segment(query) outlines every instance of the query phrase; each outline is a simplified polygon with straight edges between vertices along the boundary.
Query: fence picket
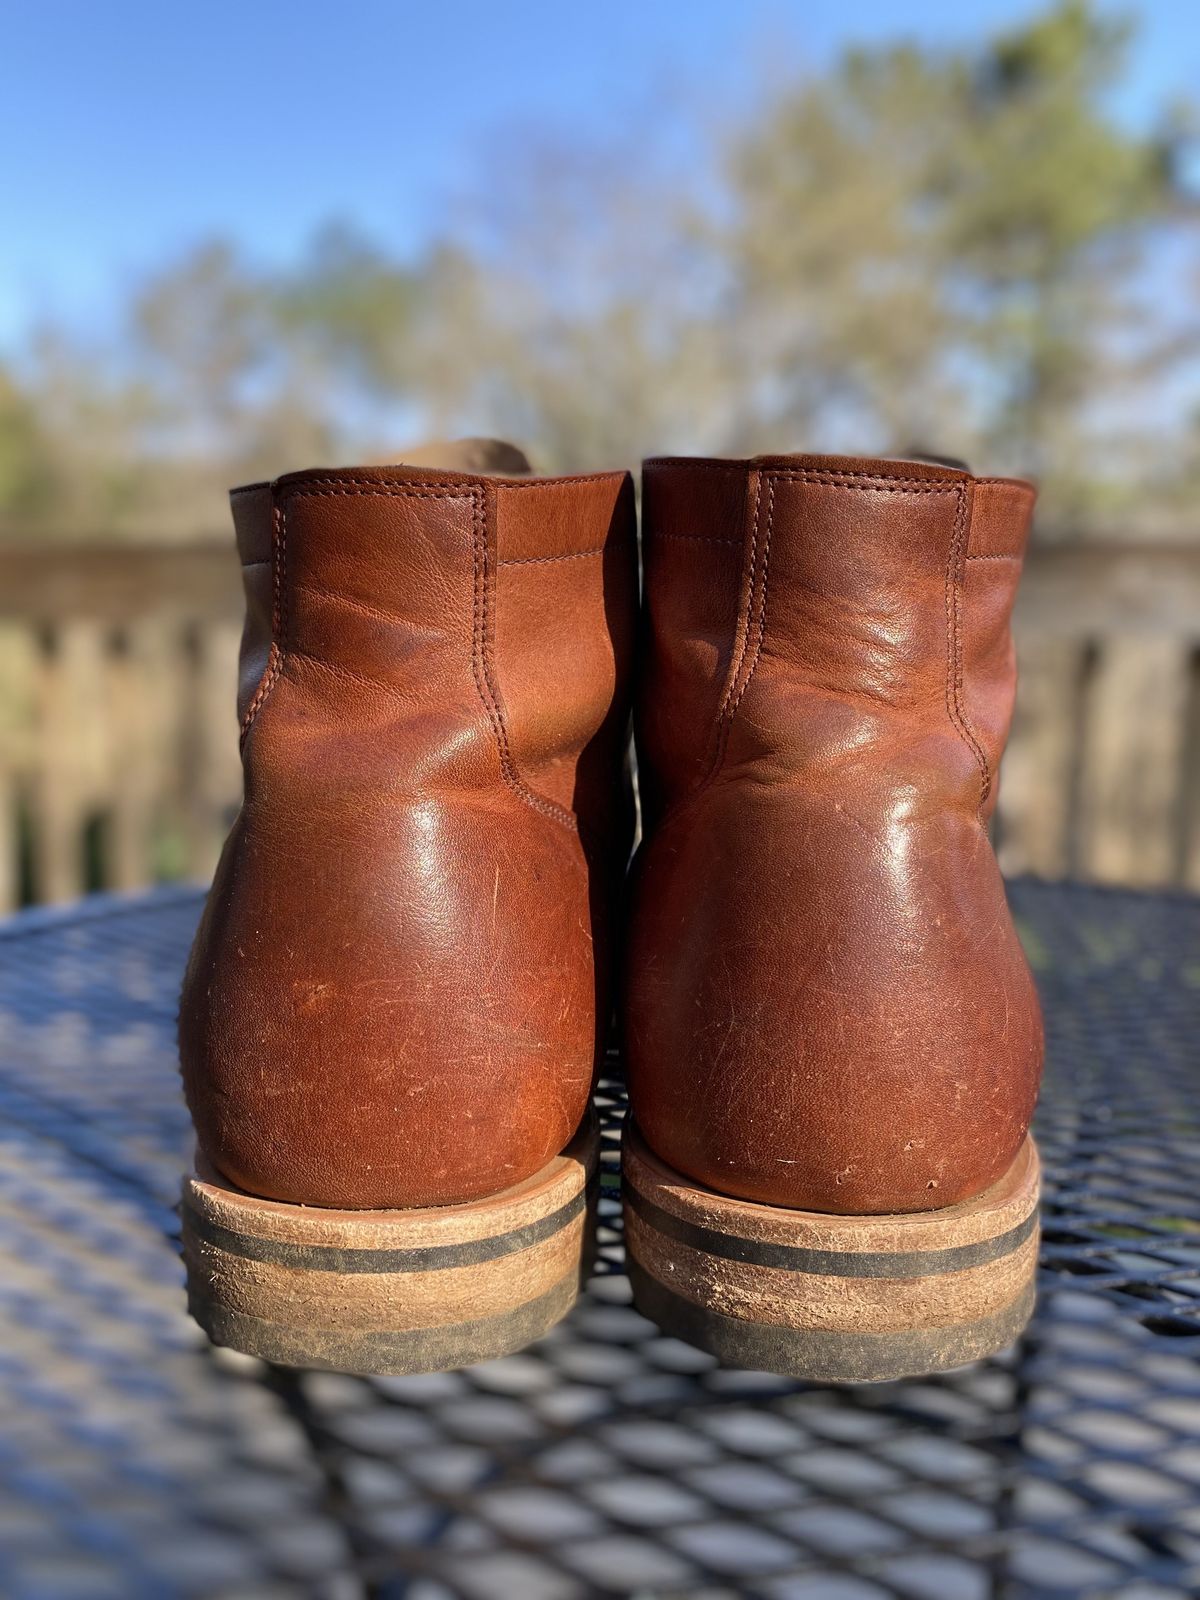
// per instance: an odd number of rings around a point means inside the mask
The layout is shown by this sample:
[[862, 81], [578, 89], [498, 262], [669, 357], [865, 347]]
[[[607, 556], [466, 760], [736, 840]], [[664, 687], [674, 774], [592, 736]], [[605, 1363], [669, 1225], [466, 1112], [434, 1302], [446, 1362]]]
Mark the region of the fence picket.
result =
[[1076, 737], [1078, 687], [1083, 651], [1079, 641], [1023, 636], [1019, 643], [1019, 685], [1016, 715], [999, 782], [996, 832], [999, 860], [1006, 872], [1030, 872], [1050, 879], [1067, 875], [1071, 867], [1072, 827], [1070, 804]]
[[[92, 836], [106, 885], [132, 889], [161, 876], [208, 876], [240, 789], [234, 697], [241, 603], [237, 565], [225, 541], [183, 548], [0, 549], [0, 911], [15, 905], [22, 891], [21, 850], [27, 849], [34, 895], [45, 900], [69, 900], [86, 887], [86, 841]], [[1000, 783], [996, 835], [1004, 870], [1120, 882], [1200, 886], [1200, 546], [1074, 544], [1033, 549], [1018, 608], [1019, 707]]]
[[1103, 641], [1088, 690], [1083, 733], [1083, 766], [1079, 796], [1079, 827], [1083, 875], [1097, 880], [1140, 885], [1168, 883], [1177, 872], [1181, 837], [1185, 723], [1187, 710], [1191, 652], [1186, 640], [1117, 635]]

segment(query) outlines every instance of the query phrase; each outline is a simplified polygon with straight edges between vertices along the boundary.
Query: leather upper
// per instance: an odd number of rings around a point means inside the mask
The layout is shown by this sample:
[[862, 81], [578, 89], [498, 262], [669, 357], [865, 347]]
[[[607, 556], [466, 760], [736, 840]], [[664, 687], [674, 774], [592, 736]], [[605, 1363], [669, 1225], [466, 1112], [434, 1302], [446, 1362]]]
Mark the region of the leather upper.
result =
[[1009, 623], [1034, 496], [1031, 486], [917, 462], [798, 456], [739, 461], [655, 460], [644, 466], [645, 641], [635, 714], [645, 837], [636, 860], [625, 1011], [631, 1097], [638, 1124], [658, 1155], [691, 1178], [734, 1196], [785, 1206], [851, 1214], [914, 1211], [949, 1205], [991, 1185], [1015, 1158], [1034, 1108], [1042, 1060], [1041, 1014], [986, 831], [1016, 687]]
[[326, 1207], [395, 1207], [454, 1203], [498, 1191], [531, 1175], [567, 1144], [585, 1112], [604, 1021], [612, 890], [627, 852], [630, 821], [621, 783], [636, 598], [635, 508], [628, 474], [529, 480], [411, 466], [298, 473], [232, 494], [247, 600], [239, 686], [245, 800], [222, 856], [185, 979], [179, 1027], [184, 1082], [202, 1150], [221, 1173], [257, 1195]]

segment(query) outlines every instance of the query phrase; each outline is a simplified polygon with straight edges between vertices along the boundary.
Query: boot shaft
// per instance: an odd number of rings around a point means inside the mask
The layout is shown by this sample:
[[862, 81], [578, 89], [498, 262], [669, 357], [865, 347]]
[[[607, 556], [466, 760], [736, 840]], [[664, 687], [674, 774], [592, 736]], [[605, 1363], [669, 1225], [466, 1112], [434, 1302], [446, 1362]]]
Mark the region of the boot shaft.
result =
[[627, 857], [629, 819], [621, 788], [637, 589], [633, 496], [628, 474], [524, 481], [410, 466], [298, 474], [236, 492], [232, 501], [248, 601], [239, 690], [246, 797], [220, 862], [185, 980], [179, 1021], [182, 1072], [202, 1151], [215, 1170], [253, 1194], [296, 1204], [355, 1208], [453, 1205], [520, 1184], [565, 1148], [583, 1117], [605, 1028], [611, 892]]
[[649, 461], [645, 471], [646, 642], [636, 716], [645, 831], [636, 866], [625, 1011], [631, 1099], [641, 1134], [669, 1167], [720, 1192], [765, 1204], [838, 1213], [920, 1212], [980, 1193], [1010, 1166], [1025, 1136], [1037, 1091], [1042, 1050], [1039, 1008], [985, 829], [1015, 691], [1009, 620], [1033, 495], [1028, 486], [920, 463], [788, 456], [743, 462]]
[[653, 814], [725, 771], [778, 783], [790, 772], [812, 785], [851, 765], [861, 786], [914, 788], [938, 803], [991, 811], [996, 773], [1011, 718], [1015, 680], [1009, 623], [1033, 500], [1031, 486], [920, 463], [784, 456], [745, 462], [658, 460], [645, 463], [644, 514], [648, 638], [638, 717], [644, 793]]
[[372, 768], [390, 788], [409, 775], [414, 792], [433, 783], [486, 790], [497, 783], [568, 825], [600, 826], [613, 810], [609, 786], [598, 780], [623, 739], [630, 662], [635, 562], [632, 485], [626, 473], [562, 479], [505, 479], [408, 466], [302, 473], [235, 491], [231, 498], [247, 602], [237, 699], [249, 785], [262, 765], [319, 781], [326, 754], [339, 752], [337, 776], [371, 782]]

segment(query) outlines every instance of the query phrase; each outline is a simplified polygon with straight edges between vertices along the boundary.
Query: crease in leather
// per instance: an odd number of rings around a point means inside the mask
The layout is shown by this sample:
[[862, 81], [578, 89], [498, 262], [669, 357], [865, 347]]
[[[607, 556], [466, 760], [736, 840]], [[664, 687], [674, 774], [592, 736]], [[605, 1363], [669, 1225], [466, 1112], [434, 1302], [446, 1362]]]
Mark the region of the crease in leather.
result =
[[[676, 803], [683, 804], [698, 797], [718, 779], [724, 765], [732, 724], [765, 647], [768, 581], [776, 480], [818, 483], [854, 492], [871, 492], [880, 488], [880, 479], [891, 478], [883, 493], [955, 493], [956, 517], [948, 552], [946, 578], [946, 710], [951, 723], [978, 763], [981, 775], [979, 805], [981, 813], [992, 790], [992, 773], [987, 755], [972, 725], [965, 704], [961, 640], [963, 628], [964, 576], [971, 522], [970, 482], [934, 482], [895, 475], [853, 472], [818, 472], [802, 470], [750, 470], [748, 496], [753, 506], [743, 583], [743, 597], [738, 609], [737, 633], [727, 683], [712, 731], [713, 755], [706, 774]], [[677, 458], [689, 469], [737, 471], [737, 464], [698, 462]], [[680, 538], [709, 543], [732, 543], [696, 533], [681, 534], [656, 531], [654, 537]], [[760, 520], [765, 478], [768, 509], [760, 540]], [[1021, 559], [997, 555], [977, 559]], [[1007, 484], [1007, 480], [980, 480], [984, 483]]]
[[[472, 499], [475, 519], [476, 609], [472, 646], [477, 689], [492, 726], [504, 780], [524, 803], [554, 820], [569, 831], [578, 831], [578, 820], [568, 808], [526, 783], [512, 749], [507, 714], [495, 661], [496, 572], [499, 567], [538, 564], [604, 555], [613, 548], [614, 540], [583, 550], [571, 550], [500, 560], [496, 553], [496, 489], [467, 488], [458, 479], [419, 486], [390, 485], [349, 476], [311, 479], [313, 486], [294, 489], [274, 500], [275, 531], [271, 559], [275, 593], [270, 648], [260, 681], [242, 720], [241, 737], [243, 745], [276, 682], [285, 670], [290, 646], [285, 636], [288, 598], [287, 543], [287, 508], [292, 501], [326, 495], [427, 497], [436, 499], [462, 497]], [[564, 485], [593, 485], [612, 478], [608, 473], [551, 480], [504, 480], [504, 491], [529, 489], [556, 492]], [[353, 607], [354, 602], [326, 590], [326, 597]], [[253, 494], [259, 486], [249, 486], [232, 494]], [[315, 664], [330, 666], [309, 654]]]

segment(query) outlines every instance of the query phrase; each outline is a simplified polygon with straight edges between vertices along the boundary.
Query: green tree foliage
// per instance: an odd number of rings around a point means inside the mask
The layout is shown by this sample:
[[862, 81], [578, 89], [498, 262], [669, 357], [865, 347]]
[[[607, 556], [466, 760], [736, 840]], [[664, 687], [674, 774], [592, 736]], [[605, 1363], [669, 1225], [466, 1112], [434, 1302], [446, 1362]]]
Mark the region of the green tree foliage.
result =
[[33, 401], [19, 389], [4, 370], [0, 368], [0, 503], [12, 517], [36, 523], [53, 497], [55, 470], [53, 453], [42, 433]]
[[59, 334], [16, 361], [0, 384], [0, 531], [173, 535], [221, 527], [225, 484], [321, 461], [390, 457], [405, 438], [457, 429], [518, 437], [546, 469], [632, 461], [645, 449], [739, 452], [775, 449], [903, 450], [919, 444], [995, 470], [1038, 474], [1047, 529], [1122, 528], [1136, 499], [1140, 527], [1186, 526], [1198, 481], [1196, 416], [1200, 411], [1200, 235], [1185, 172], [1191, 109], [1164, 107], [1155, 127], [1135, 131], [1113, 109], [1132, 43], [1132, 27], [1084, 0], [1062, 0], [1023, 26], [972, 46], [938, 50], [891, 44], [852, 51], [823, 74], [795, 76], [718, 134], [691, 140], [685, 161], [653, 148], [640, 124], [599, 150], [540, 146], [489, 171], [470, 212], [420, 261], [401, 261], [348, 225], [329, 226], [287, 271], [264, 271], [228, 244], [210, 243], [163, 272], [136, 294], [118, 347], [86, 351]]
[[1194, 352], [1194, 306], [1147, 308], [1137, 300], [1154, 250], [1169, 232], [1197, 235], [1180, 174], [1180, 134], [1167, 123], [1148, 136], [1120, 126], [1108, 104], [1126, 58], [1131, 30], [1074, 0], [978, 50], [929, 57], [909, 48], [852, 54], [835, 74], [791, 91], [734, 151], [735, 216], [729, 247], [738, 288], [736, 325], [755, 327], [760, 345], [783, 329], [783, 390], [747, 430], [783, 439], [807, 432], [835, 395], [843, 431], [885, 447], [913, 439], [937, 440], [953, 453], [1042, 477], [1047, 511], [1062, 521], [1096, 509], [1090, 485], [1106, 489], [1106, 418], [1118, 404], [1133, 435], [1138, 397]]

